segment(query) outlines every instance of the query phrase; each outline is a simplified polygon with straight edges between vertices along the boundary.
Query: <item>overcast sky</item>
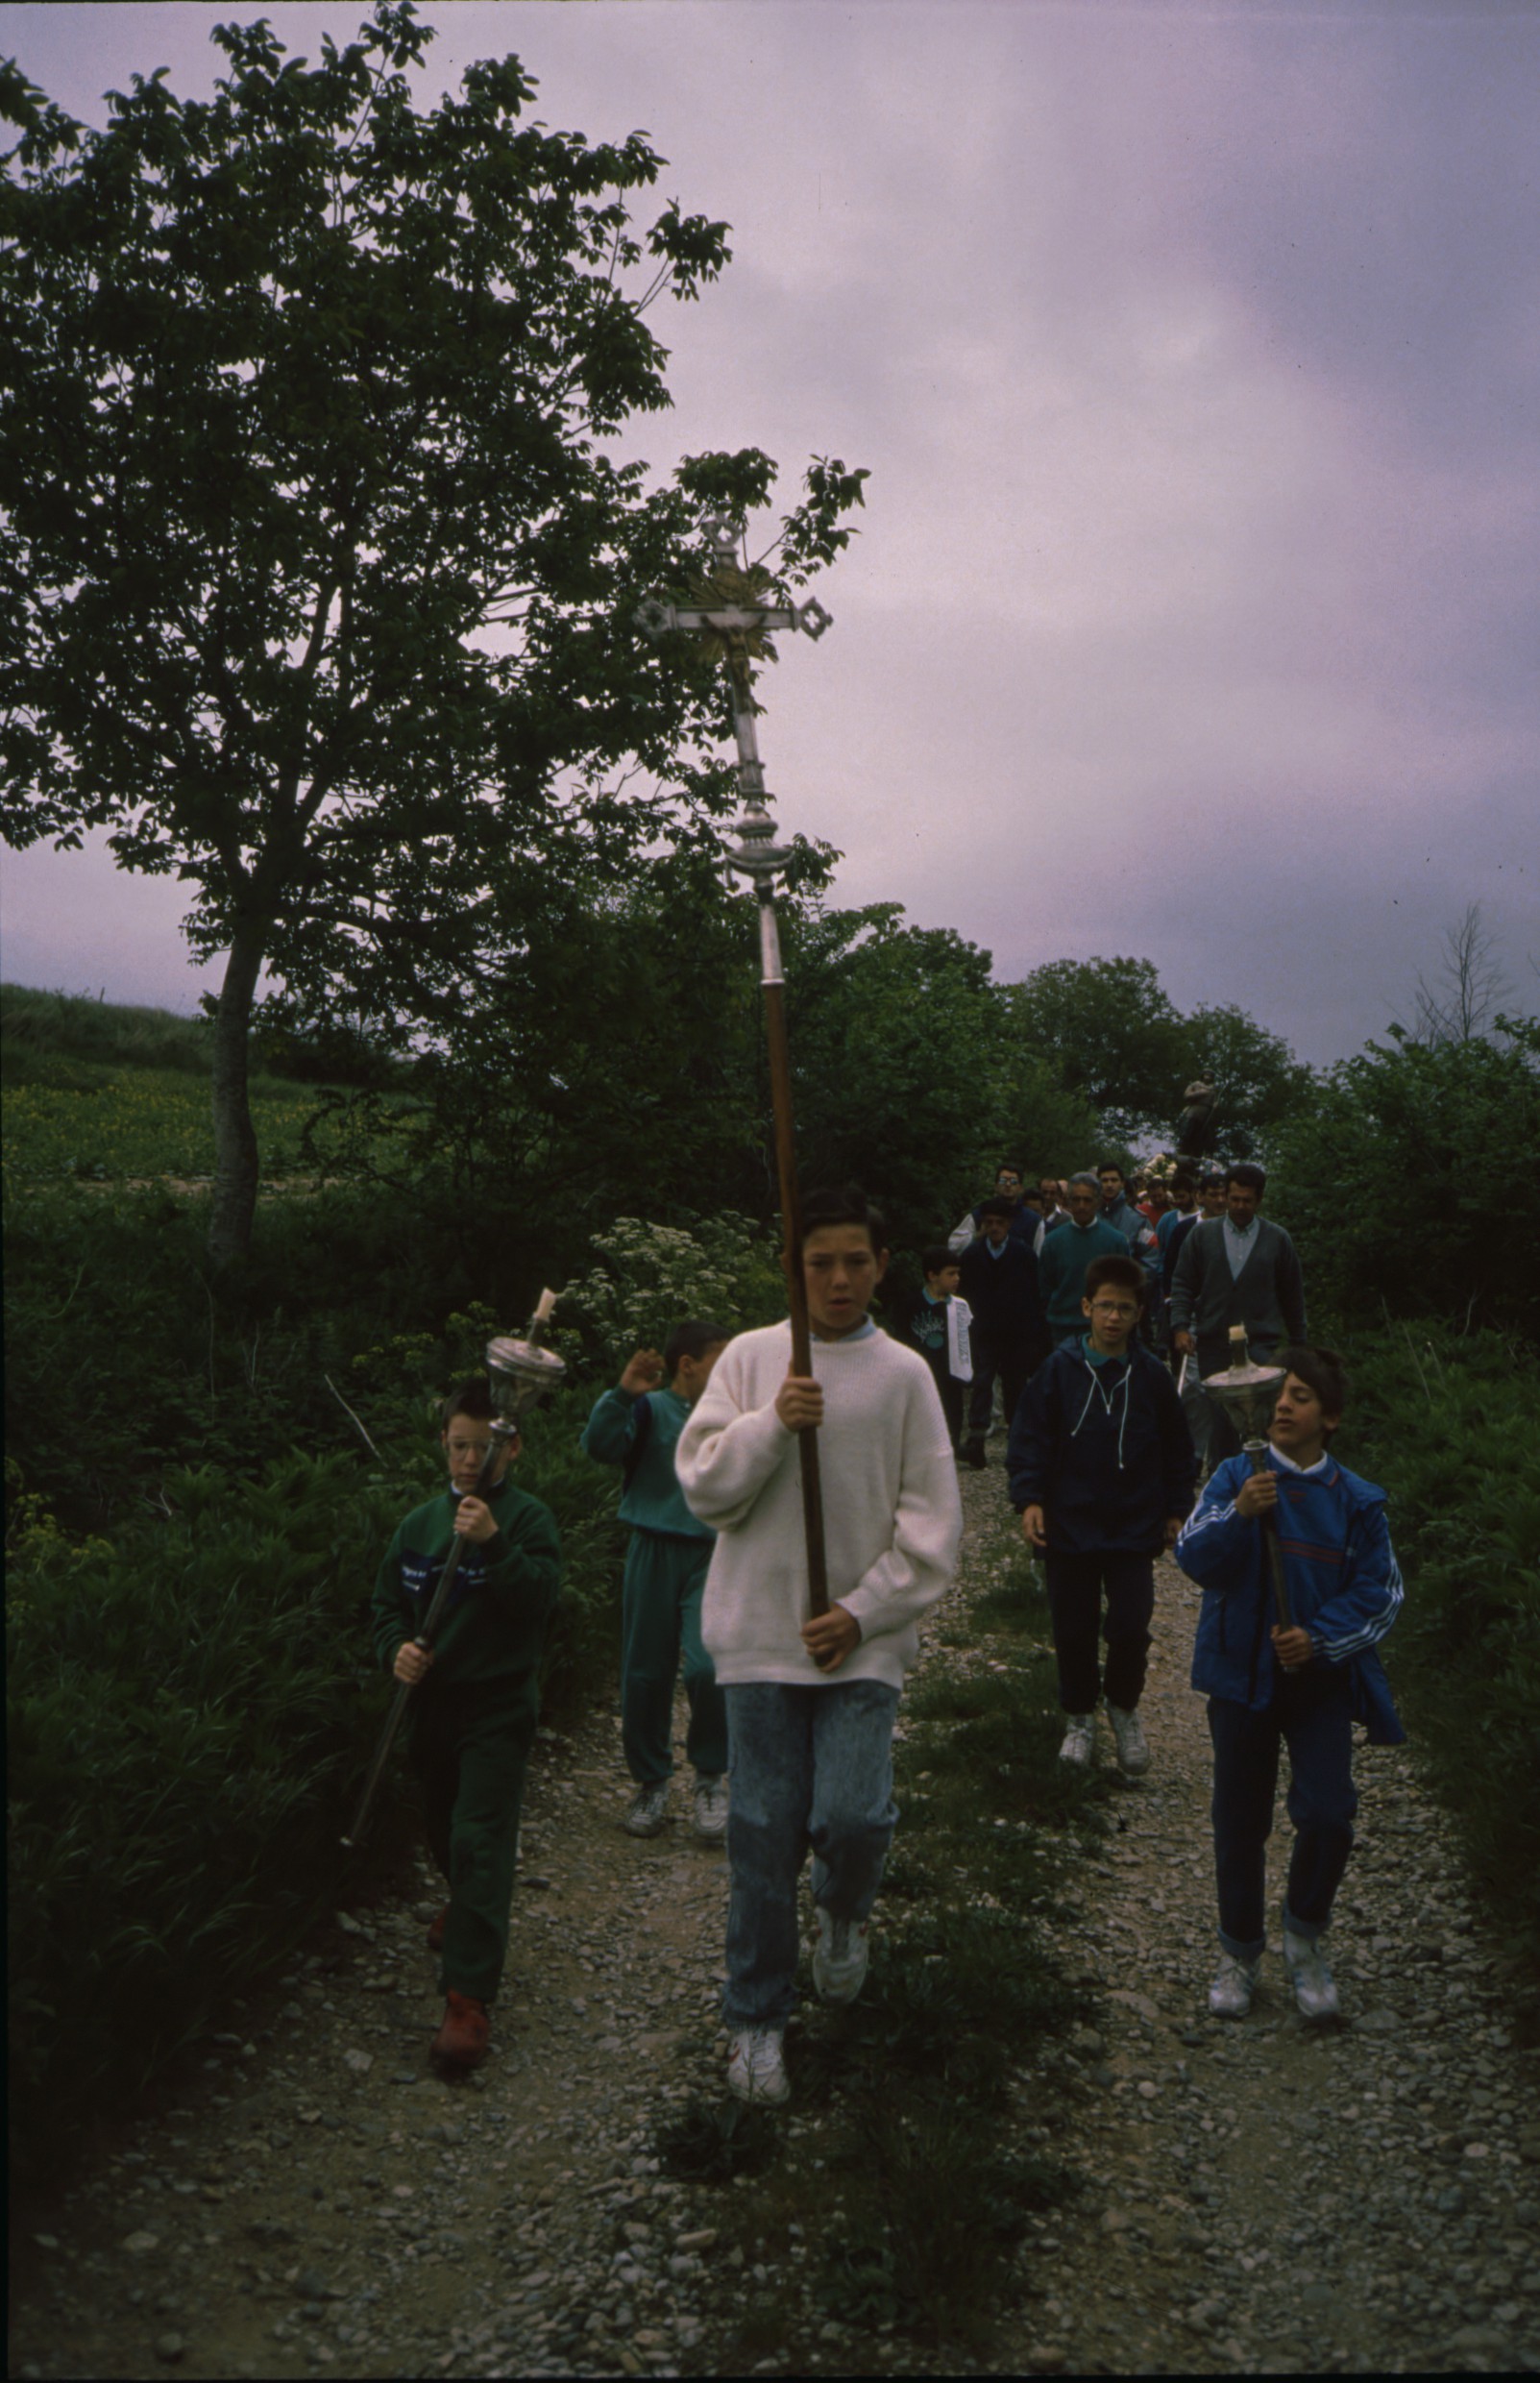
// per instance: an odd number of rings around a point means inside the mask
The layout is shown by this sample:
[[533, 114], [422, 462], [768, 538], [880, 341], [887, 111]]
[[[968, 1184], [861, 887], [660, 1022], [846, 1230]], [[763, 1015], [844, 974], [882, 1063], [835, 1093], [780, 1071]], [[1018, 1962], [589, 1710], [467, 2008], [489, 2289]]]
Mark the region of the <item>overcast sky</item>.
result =
[[[516, 50], [540, 84], [539, 116], [597, 139], [644, 129], [670, 161], [659, 193], [733, 224], [734, 265], [699, 305], [660, 313], [676, 410], [646, 425], [641, 448], [660, 469], [703, 447], [759, 445], [781, 461], [787, 492], [814, 452], [871, 469], [860, 538], [819, 587], [837, 626], [818, 646], [784, 639], [761, 733], [780, 823], [839, 846], [841, 901], [892, 900], [990, 948], [1002, 980], [1060, 956], [1146, 955], [1180, 1006], [1235, 999], [1314, 1062], [1335, 1059], [1402, 1016], [1445, 930], [1475, 900], [1527, 1005], [1540, 993], [1540, 810], [1536, 779], [1540, 245], [1534, 170], [1540, 10], [1530, 5], [1101, 5], [1098, 0], [611, 0], [425, 4], [430, 103], [477, 58]], [[186, 1009], [204, 981], [180, 944], [175, 886], [117, 875], [103, 855], [3, 855], [5, 976]], [[105, 90], [165, 63], [179, 92], [208, 91], [220, 60], [206, 38], [213, 22], [266, 14], [293, 49], [354, 33], [364, 7], [122, 3], [0, 7], [0, 46], [73, 114], [103, 122]]]

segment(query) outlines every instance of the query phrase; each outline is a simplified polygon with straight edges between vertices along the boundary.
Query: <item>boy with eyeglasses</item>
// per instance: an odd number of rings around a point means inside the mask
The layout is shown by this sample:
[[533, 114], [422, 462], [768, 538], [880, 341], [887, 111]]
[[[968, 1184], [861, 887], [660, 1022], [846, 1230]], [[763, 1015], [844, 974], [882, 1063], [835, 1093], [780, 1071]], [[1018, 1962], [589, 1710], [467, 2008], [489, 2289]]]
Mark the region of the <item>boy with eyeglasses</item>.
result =
[[[1060, 1345], [1028, 1384], [1014, 1422], [1008, 1452], [1010, 1493], [1028, 1544], [1043, 1551], [1062, 1704], [1068, 1720], [1060, 1758], [1084, 1767], [1094, 1755], [1096, 1704], [1103, 1687], [1121, 1769], [1132, 1778], [1148, 1771], [1151, 1756], [1137, 1711], [1145, 1680], [1154, 1601], [1154, 1558], [1174, 1543], [1191, 1505], [1197, 1463], [1171, 1374], [1137, 1338], [1145, 1293], [1144, 1268], [1126, 1255], [1095, 1258], [1086, 1269], [1083, 1312], [1088, 1324], [1078, 1346]], [[1098, 1639], [1106, 1629], [1105, 1676], [1098, 1669]]]

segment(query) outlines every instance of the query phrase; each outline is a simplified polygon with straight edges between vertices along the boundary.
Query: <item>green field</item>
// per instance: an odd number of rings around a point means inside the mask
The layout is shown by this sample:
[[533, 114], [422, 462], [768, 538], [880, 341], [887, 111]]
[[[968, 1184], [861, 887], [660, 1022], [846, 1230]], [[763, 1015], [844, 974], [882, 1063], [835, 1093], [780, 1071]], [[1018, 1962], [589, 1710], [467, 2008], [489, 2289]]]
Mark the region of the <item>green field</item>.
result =
[[[6, 1179], [12, 1187], [65, 1178], [123, 1184], [168, 1178], [195, 1183], [213, 1174], [214, 1155], [208, 1082], [173, 1069], [73, 1062], [64, 1082], [32, 1082], [6, 1086], [0, 1095]], [[313, 1175], [338, 1144], [335, 1128], [318, 1127], [316, 1157], [302, 1158], [302, 1136], [322, 1106], [312, 1089], [258, 1079], [250, 1090], [253, 1115], [266, 1183], [303, 1172]]]

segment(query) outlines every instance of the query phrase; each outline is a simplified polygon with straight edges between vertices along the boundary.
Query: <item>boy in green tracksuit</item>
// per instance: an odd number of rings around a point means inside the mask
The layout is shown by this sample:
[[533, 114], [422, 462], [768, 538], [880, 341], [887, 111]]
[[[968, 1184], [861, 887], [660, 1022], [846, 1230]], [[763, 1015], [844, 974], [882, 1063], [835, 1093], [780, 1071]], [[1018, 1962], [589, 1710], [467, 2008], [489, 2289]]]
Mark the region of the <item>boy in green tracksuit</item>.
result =
[[[474, 1494], [491, 1443], [492, 1399], [486, 1379], [472, 1379], [445, 1401], [442, 1438], [451, 1476], [451, 1489], [414, 1510], [399, 1526], [379, 1568], [370, 1609], [374, 1647], [382, 1667], [415, 1690], [408, 1707], [408, 1750], [421, 1782], [428, 1845], [450, 1886], [450, 1901], [429, 1930], [429, 1947], [442, 1950], [440, 1980], [448, 2004], [432, 2053], [448, 2069], [470, 2069], [486, 2056], [489, 2013], [505, 1962], [523, 1781], [539, 1710], [539, 1673], [546, 1633], [559, 1591], [562, 1555], [554, 1517], [543, 1503], [513, 1486], [506, 1469], [520, 1450], [517, 1435], [508, 1442], [485, 1500]], [[431, 1649], [415, 1639], [455, 1536], [467, 1543]]]
[[710, 1319], [689, 1319], [673, 1327], [662, 1351], [640, 1349], [628, 1361], [617, 1388], [600, 1395], [582, 1436], [581, 1446], [595, 1460], [624, 1468], [620, 1516], [633, 1527], [623, 1585], [622, 1717], [623, 1753], [636, 1788], [623, 1824], [633, 1836], [655, 1837], [667, 1824], [672, 1765], [672, 1734], [674, 1687], [681, 1658], [690, 1715], [685, 1750], [696, 1774], [695, 1827], [698, 1837], [719, 1841], [725, 1835], [727, 1747], [725, 1705], [700, 1636], [701, 1601], [716, 1534], [686, 1506], [674, 1471], [674, 1445], [731, 1333]]

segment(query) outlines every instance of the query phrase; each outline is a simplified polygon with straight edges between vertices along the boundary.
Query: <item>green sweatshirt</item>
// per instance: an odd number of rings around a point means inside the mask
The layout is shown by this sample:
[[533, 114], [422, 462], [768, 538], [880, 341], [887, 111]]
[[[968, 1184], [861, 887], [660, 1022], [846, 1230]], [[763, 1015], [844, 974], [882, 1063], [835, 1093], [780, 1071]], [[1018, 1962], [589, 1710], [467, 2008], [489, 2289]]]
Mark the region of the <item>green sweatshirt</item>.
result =
[[[442, 1685], [509, 1682], [536, 1671], [560, 1586], [561, 1556], [557, 1526], [548, 1507], [505, 1479], [486, 1501], [500, 1527], [491, 1541], [468, 1544], [436, 1634], [431, 1680]], [[456, 1497], [448, 1489], [413, 1511], [397, 1529], [379, 1568], [371, 1603], [371, 1628], [377, 1658], [388, 1673], [403, 1640], [417, 1635], [450, 1550]]]
[[674, 1467], [674, 1450], [691, 1411], [688, 1402], [669, 1387], [636, 1395], [616, 1388], [599, 1396], [581, 1437], [582, 1450], [599, 1462], [626, 1466], [640, 1439], [641, 1452], [624, 1485], [619, 1511], [621, 1519], [635, 1527], [673, 1536], [712, 1541], [716, 1534], [692, 1513], [679, 1487]]

